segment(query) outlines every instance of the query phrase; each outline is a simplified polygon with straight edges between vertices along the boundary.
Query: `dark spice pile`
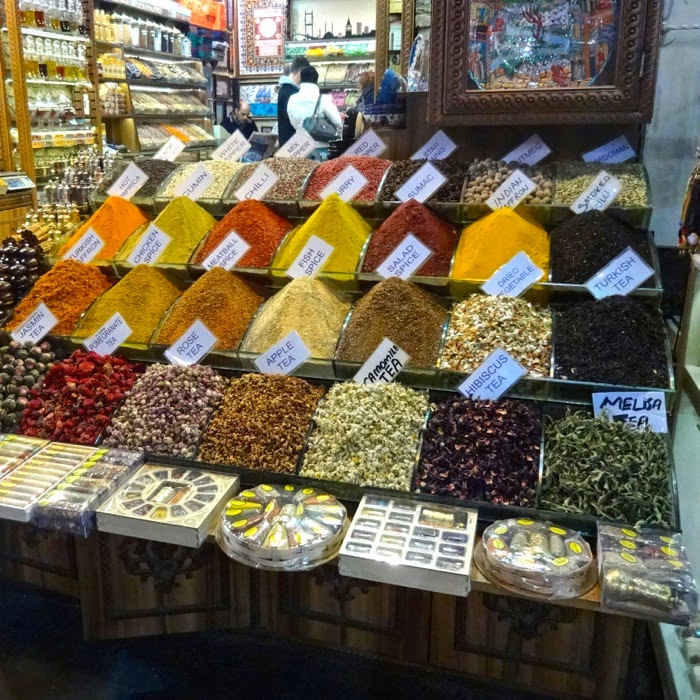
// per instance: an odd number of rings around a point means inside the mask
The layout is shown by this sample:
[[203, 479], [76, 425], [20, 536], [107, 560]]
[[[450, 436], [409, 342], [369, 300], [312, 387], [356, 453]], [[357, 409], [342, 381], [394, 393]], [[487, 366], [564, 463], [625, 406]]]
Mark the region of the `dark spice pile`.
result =
[[416, 487], [423, 493], [451, 496], [461, 499], [487, 501], [491, 503], [529, 507], [534, 506], [538, 478], [542, 428], [540, 413], [534, 406], [510, 400], [496, 402], [449, 398], [433, 406], [423, 438], [421, 458], [416, 477]]
[[392, 162], [380, 158], [353, 156], [342, 156], [338, 158], [327, 161], [318, 166], [313, 172], [306, 192], [304, 196], [305, 200], [316, 200], [321, 199], [321, 193], [326, 187], [331, 182], [346, 168], [351, 165], [361, 173], [369, 182], [353, 197], [353, 201], [373, 201], [377, 194], [382, 178]]
[[362, 272], [374, 272], [409, 233], [413, 235], [427, 246], [434, 253], [418, 270], [415, 274], [427, 276], [449, 276], [452, 256], [458, 242], [459, 234], [455, 227], [442, 219], [416, 200], [410, 200], [398, 207], [389, 218], [384, 221], [371, 238], [365, 255]]
[[0, 313], [5, 313], [11, 310], [13, 306], [26, 296], [31, 288], [38, 279], [48, 268], [39, 242], [31, 232], [24, 231], [16, 237], [9, 236], [3, 240], [0, 249]]
[[[160, 186], [170, 174], [180, 167], [181, 163], [176, 163], [165, 160], [149, 159], [145, 159], [136, 161], [136, 165], [149, 177], [148, 181], [139, 189], [136, 196], [141, 197], [151, 197], [155, 195]], [[122, 167], [117, 166], [102, 180], [98, 188], [100, 192], [105, 193], [118, 179], [126, 168], [131, 163], [124, 163]]]
[[602, 212], [596, 211], [589, 211], [568, 220], [550, 232], [550, 262], [553, 282], [577, 284], [584, 284], [604, 266], [630, 246], [645, 260], [651, 265], [651, 257], [646, 234], [614, 219]]
[[433, 196], [429, 201], [432, 202], [460, 202], [464, 185], [469, 172], [469, 163], [459, 159], [458, 155], [454, 154], [444, 160], [433, 162], [433, 164], [448, 180]]
[[400, 189], [425, 163], [425, 160], [402, 160], [393, 162], [388, 172], [383, 185], [380, 197], [380, 201], [397, 201], [396, 190]]
[[665, 349], [666, 333], [660, 313], [640, 301], [620, 296], [612, 296], [599, 301], [591, 300], [575, 303], [556, 312], [555, 332], [554, 336], [555, 376], [559, 378], [619, 385], [646, 387], [667, 387], [669, 382]]

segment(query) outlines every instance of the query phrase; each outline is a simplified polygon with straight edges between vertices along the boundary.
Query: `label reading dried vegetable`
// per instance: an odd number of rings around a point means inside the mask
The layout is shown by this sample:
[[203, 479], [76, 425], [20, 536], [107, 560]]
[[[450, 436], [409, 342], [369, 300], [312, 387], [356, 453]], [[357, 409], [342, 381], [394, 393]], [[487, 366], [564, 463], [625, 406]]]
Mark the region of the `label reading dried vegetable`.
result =
[[498, 269], [481, 287], [484, 292], [492, 296], [501, 295], [505, 296], [518, 297], [526, 291], [542, 277], [543, 272], [531, 259], [527, 254], [521, 251], [515, 255], [512, 259]]

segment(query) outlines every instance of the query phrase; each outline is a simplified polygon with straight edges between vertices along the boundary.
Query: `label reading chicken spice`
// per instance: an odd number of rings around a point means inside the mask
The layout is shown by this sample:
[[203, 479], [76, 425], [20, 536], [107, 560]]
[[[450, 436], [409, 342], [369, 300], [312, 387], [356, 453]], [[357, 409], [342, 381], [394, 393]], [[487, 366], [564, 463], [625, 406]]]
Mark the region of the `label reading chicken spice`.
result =
[[134, 163], [130, 163], [126, 168], [118, 179], [108, 190], [107, 194], [111, 196], [118, 196], [124, 199], [129, 200], [143, 187], [150, 177]]
[[212, 153], [211, 157], [215, 160], [221, 160], [233, 162], [239, 161], [252, 146], [238, 129], [229, 137], [216, 149]]
[[173, 162], [182, 152], [186, 146], [181, 140], [174, 136], [171, 136], [165, 143], [156, 153], [153, 157], [154, 160], [165, 160]]
[[423, 264], [434, 253], [427, 247], [410, 232], [375, 271], [385, 279], [391, 277], [398, 277], [403, 280], [408, 280]]
[[411, 156], [411, 160], [442, 160], [448, 157], [458, 146], [441, 130], [440, 130], [422, 147]]
[[120, 347], [128, 338], [132, 334], [132, 330], [125, 321], [121, 314], [117, 312], [95, 333], [84, 341], [84, 345], [88, 351], [93, 351], [100, 355], [110, 355]]
[[373, 129], [369, 129], [353, 144], [345, 151], [344, 156], [352, 156], [377, 157], [387, 149], [386, 145]]
[[403, 202], [414, 199], [418, 202], [423, 203], [439, 189], [448, 179], [436, 168], [430, 163], [426, 163], [402, 186], [395, 193], [396, 197]]
[[305, 158], [311, 154], [316, 147], [316, 142], [303, 128], [298, 130], [292, 138], [283, 146], [274, 153], [274, 158]]
[[543, 272], [531, 259], [527, 254], [521, 251], [515, 255], [512, 259], [498, 269], [481, 287], [484, 292], [492, 296], [500, 295], [514, 297], [519, 296], [541, 279]]
[[163, 353], [172, 365], [192, 365], [197, 363], [205, 357], [218, 342], [218, 339], [198, 318], [179, 339], [178, 339]]
[[241, 201], [248, 200], [261, 200], [265, 195], [277, 182], [279, 178], [266, 164], [262, 163], [255, 169], [253, 174], [235, 193], [236, 198]]
[[410, 356], [395, 343], [388, 338], [384, 338], [354, 377], [354, 382], [362, 384], [368, 384], [389, 383], [393, 381], [410, 359]]
[[154, 265], [162, 255], [169, 244], [172, 240], [170, 236], [151, 223], [141, 237], [138, 243], [127, 260], [134, 265], [144, 264]]
[[517, 381], [527, 373], [526, 369], [521, 365], [507, 352], [501, 348], [497, 348], [486, 359], [471, 375], [458, 386], [458, 390], [467, 398], [489, 400], [496, 400], [509, 390]]
[[582, 155], [584, 162], [617, 163], [621, 163], [635, 157], [636, 153], [624, 135], [600, 147], [586, 153]]
[[221, 267], [227, 270], [231, 270], [250, 248], [251, 246], [233, 230], [224, 239], [202, 263], [202, 265], [205, 269], [210, 270], [215, 267]]
[[609, 207], [622, 190], [622, 183], [612, 175], [602, 169], [595, 177], [584, 191], [574, 202], [570, 208], [576, 214], [582, 213], [593, 210], [603, 211]]
[[369, 181], [355, 168], [349, 165], [320, 192], [321, 199], [325, 199], [332, 194], [336, 194], [345, 202], [350, 201]]
[[625, 296], [633, 291], [653, 275], [654, 271], [646, 262], [632, 247], [628, 246], [622, 253], [617, 256], [590, 279], [584, 285], [597, 300], [610, 296], [617, 295]]
[[550, 154], [551, 150], [538, 134], [535, 134], [522, 144], [506, 155], [503, 159], [506, 163], [517, 162], [521, 164], [534, 165]]
[[661, 433], [667, 433], [668, 429], [665, 396], [663, 392], [657, 391], [633, 392], [593, 393], [592, 398], [595, 418], [605, 414], [612, 422], [624, 422], [633, 427], [640, 429], [650, 429], [654, 432]]
[[272, 346], [253, 361], [260, 372], [272, 374], [289, 374], [302, 364], [310, 357], [311, 353], [296, 331], [292, 331], [280, 341]]
[[11, 332], [11, 337], [16, 341], [22, 343], [26, 341], [30, 341], [36, 344], [58, 324], [58, 320], [47, 307], [44, 302], [40, 302], [35, 309], [18, 328]]
[[88, 265], [99, 253], [105, 245], [105, 241], [98, 235], [91, 226], [70, 249], [63, 257], [64, 260], [72, 259]]
[[516, 169], [499, 187], [487, 201], [486, 203], [491, 209], [496, 210], [505, 207], [514, 208], [526, 197], [537, 188], [537, 184], [519, 170]]
[[174, 196], [184, 196], [189, 198], [193, 201], [196, 201], [204, 195], [209, 187], [214, 183], [216, 178], [201, 162], [193, 171], [189, 177], [187, 178], [175, 188]]
[[294, 279], [305, 276], [315, 278], [319, 273], [327, 262], [335, 248], [317, 236], [311, 236], [306, 244], [295, 259], [287, 271], [287, 275]]

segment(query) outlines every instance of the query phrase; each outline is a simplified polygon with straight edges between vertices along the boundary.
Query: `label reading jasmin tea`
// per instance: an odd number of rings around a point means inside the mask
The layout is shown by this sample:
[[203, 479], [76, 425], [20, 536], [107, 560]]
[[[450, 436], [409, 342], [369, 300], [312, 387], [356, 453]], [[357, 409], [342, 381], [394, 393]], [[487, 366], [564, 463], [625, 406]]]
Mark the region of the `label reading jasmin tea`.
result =
[[387, 149], [386, 145], [373, 129], [369, 129], [353, 144], [345, 151], [344, 155], [351, 156], [349, 155], [369, 157], [377, 157]]
[[203, 262], [202, 264], [205, 269], [210, 270], [215, 267], [221, 267], [227, 270], [231, 270], [250, 248], [249, 244], [234, 231], [231, 231]]
[[152, 265], [156, 263], [172, 240], [170, 236], [151, 223], [141, 237], [138, 243], [127, 260], [132, 264], [135, 265], [143, 264]]
[[637, 155], [624, 135], [600, 147], [586, 153], [582, 155], [584, 162], [617, 163], [625, 162]]
[[442, 160], [448, 157], [458, 146], [441, 130], [440, 130], [422, 147], [411, 156], [411, 160]]
[[150, 177], [134, 163], [130, 163], [114, 184], [108, 189], [107, 194], [111, 196], [118, 196], [128, 200], [138, 192]]
[[316, 141], [303, 129], [299, 129], [291, 139], [283, 146], [275, 152], [274, 157], [279, 158], [306, 158], [316, 148]]
[[178, 185], [175, 189], [175, 196], [185, 196], [189, 198], [193, 201], [196, 201], [204, 195], [209, 187], [214, 183], [215, 179], [214, 175], [208, 170], [203, 163], [200, 163], [186, 180]]
[[221, 160], [233, 162], [239, 161], [252, 146], [238, 129], [229, 137], [216, 149], [212, 153], [211, 158], [217, 160]]
[[505, 207], [514, 208], [527, 196], [536, 189], [536, 183], [519, 170], [515, 170], [500, 186], [491, 196], [486, 203], [491, 209], [496, 210]]
[[62, 258], [65, 260], [72, 259], [86, 264], [92, 261], [99, 253], [105, 245], [104, 240], [95, 232], [93, 228], [89, 228]]
[[300, 277], [307, 276], [312, 278], [316, 277], [327, 262], [335, 248], [317, 236], [311, 236], [306, 244], [295, 259], [287, 271], [287, 275], [295, 279]]
[[665, 396], [663, 392], [655, 391], [647, 392], [631, 392], [593, 393], [592, 398], [595, 418], [605, 413], [613, 422], [624, 422], [638, 429], [650, 428], [653, 432], [662, 433], [667, 433], [668, 429]]
[[254, 362], [260, 372], [274, 374], [288, 374], [292, 372], [309, 358], [311, 353], [296, 331], [292, 331], [287, 336], [256, 358]]
[[410, 359], [409, 355], [390, 339], [385, 337], [354, 377], [356, 383], [365, 384], [388, 383], [393, 381]]
[[179, 339], [178, 339], [163, 353], [171, 364], [182, 365], [192, 365], [197, 363], [207, 355], [216, 344], [218, 340], [204, 324], [198, 318]]
[[614, 295], [626, 295], [633, 291], [653, 275], [654, 271], [629, 245], [622, 253], [617, 256], [595, 275], [586, 282], [585, 286], [596, 299], [600, 299]]
[[267, 165], [261, 163], [255, 170], [252, 176], [235, 192], [235, 196], [241, 201], [246, 200], [261, 200], [265, 195], [277, 182], [279, 178]]
[[423, 243], [410, 233], [409, 233], [376, 270], [378, 274], [385, 278], [394, 277], [398, 277], [404, 280], [409, 279], [433, 253]]
[[591, 182], [591, 183], [571, 206], [570, 209], [577, 214], [593, 210], [603, 211], [610, 206], [622, 189], [622, 183], [615, 177], [603, 170], [601, 170]]
[[18, 328], [11, 332], [11, 337], [16, 341], [22, 343], [26, 341], [30, 341], [36, 344], [58, 324], [58, 320], [47, 307], [44, 302], [40, 302], [35, 309]]
[[348, 202], [366, 185], [368, 181], [357, 169], [352, 166], [348, 166], [322, 190], [320, 194], [322, 200], [333, 194], [337, 194], [341, 200]]
[[443, 174], [430, 163], [426, 163], [401, 187], [395, 193], [398, 199], [404, 202], [414, 199], [422, 204], [443, 185], [447, 180]]
[[458, 386], [458, 390], [467, 398], [490, 400], [495, 400], [499, 398], [506, 392], [521, 378], [527, 373], [526, 369], [522, 366], [505, 350], [498, 348], [488, 356], [484, 362], [465, 380]]
[[503, 159], [506, 163], [517, 162], [521, 164], [534, 165], [550, 154], [551, 150], [538, 134], [535, 134], [522, 144], [506, 155]]
[[84, 341], [84, 345], [88, 351], [93, 351], [101, 355], [110, 355], [120, 347], [128, 338], [132, 333], [132, 331], [123, 318], [120, 313], [117, 312], [94, 334]]
[[186, 146], [181, 140], [174, 136], [171, 136], [165, 143], [156, 153], [152, 158], [160, 160], [174, 161], [182, 152]]
[[527, 254], [521, 251], [515, 255], [512, 259], [498, 269], [480, 288], [487, 294], [518, 297], [542, 278], [543, 270], [539, 269]]

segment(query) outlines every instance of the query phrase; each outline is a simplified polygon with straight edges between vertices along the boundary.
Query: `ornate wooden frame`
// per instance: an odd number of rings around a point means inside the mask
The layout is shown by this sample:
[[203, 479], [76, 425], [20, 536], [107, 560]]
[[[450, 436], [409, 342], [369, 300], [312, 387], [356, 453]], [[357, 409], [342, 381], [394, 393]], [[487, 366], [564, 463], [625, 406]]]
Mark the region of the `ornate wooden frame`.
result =
[[467, 89], [469, 76], [467, 43], [471, 0], [432, 0], [431, 69], [428, 103], [428, 123], [444, 126], [477, 125], [595, 123], [599, 124], [649, 122], [652, 116], [662, 18], [663, 0], [624, 0], [620, 5], [619, 37], [612, 84], [606, 87], [518, 90], [485, 90]]
[[408, 73], [410, 53], [413, 45], [415, 30], [415, 0], [403, 0], [402, 27], [401, 58], [401, 65], [400, 63], [401, 74], [405, 77]]

